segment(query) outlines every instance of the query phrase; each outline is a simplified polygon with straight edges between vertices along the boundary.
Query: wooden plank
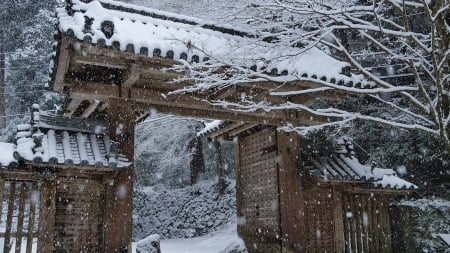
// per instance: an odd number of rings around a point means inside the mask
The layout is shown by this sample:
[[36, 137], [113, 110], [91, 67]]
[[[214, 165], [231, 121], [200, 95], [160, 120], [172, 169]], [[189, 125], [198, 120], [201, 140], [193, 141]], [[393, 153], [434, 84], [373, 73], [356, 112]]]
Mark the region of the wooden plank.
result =
[[14, 204], [16, 192], [16, 183], [12, 181], [13, 182], [10, 182], [9, 192], [8, 205], [7, 216], [5, 234], [3, 252], [10, 252], [10, 250], [12, 246], [11, 237], [11, 233], [13, 220], [13, 216]]
[[1, 178], [0, 179], [0, 224], [2, 223], [3, 205], [4, 196], [5, 180]]
[[[38, 233], [35, 232], [31, 233], [26, 233], [22, 232], [22, 238], [26, 238], [30, 236], [34, 238], [36, 238], [38, 234]], [[17, 232], [11, 232], [10, 235], [11, 239], [13, 237], [18, 237], [18, 236]], [[5, 231], [0, 233], [0, 238], [4, 238], [6, 235]]]
[[69, 39], [68, 39], [63, 36], [63, 37], [60, 42], [59, 49], [59, 54], [56, 71], [55, 77], [54, 90], [58, 92], [63, 92], [64, 86], [64, 79], [69, 67], [70, 59], [70, 53], [71, 47]]
[[16, 232], [17, 230], [17, 235], [15, 247], [15, 251], [16, 253], [20, 253], [21, 251], [22, 243], [23, 229], [24, 217], [25, 207], [25, 203], [27, 195], [27, 187], [26, 183], [23, 182], [21, 185], [20, 194], [19, 205], [17, 227]]
[[130, 98], [130, 94], [131, 95], [129, 90], [133, 84], [134, 85], [139, 80], [140, 76], [140, 72], [139, 67], [135, 64], [131, 64], [131, 65], [128, 69], [127, 73], [125, 75], [125, 79], [123, 83], [120, 87], [119, 93], [119, 97], [123, 97]]
[[362, 246], [363, 252], [369, 252], [368, 241], [369, 234], [368, 227], [368, 211], [367, 200], [368, 196], [366, 195], [362, 195], [361, 197], [361, 201], [362, 219]]
[[64, 113], [64, 117], [71, 117], [76, 110], [85, 99], [86, 98], [80, 98], [72, 96], [70, 102], [65, 111], [67, 111]]
[[90, 104], [87, 108], [82, 114], [81, 117], [84, 118], [88, 118], [96, 109], [100, 103], [100, 101], [98, 100], [93, 100], [89, 102], [91, 103]]
[[378, 198], [374, 197], [373, 199], [372, 217], [372, 248], [371, 252], [380, 252], [379, 243], [379, 230], [378, 226], [379, 224], [378, 213], [379, 211]]
[[348, 204], [349, 206], [349, 210], [351, 213], [351, 218], [349, 218], [350, 229], [350, 233], [351, 243], [350, 241], [351, 248], [351, 252], [356, 252], [357, 242], [356, 244], [357, 236], [356, 230], [355, 213], [355, 206], [354, 195], [352, 194], [350, 195], [349, 196], [349, 200]]
[[122, 64], [116, 61], [115, 59], [111, 61], [111, 57], [98, 56], [92, 57], [94, 56], [86, 56], [74, 55], [73, 58], [72, 62], [73, 60], [74, 65], [77, 64], [78, 66], [73, 66], [72, 69], [74, 69], [79, 66], [85, 65], [92, 65], [111, 68], [120, 69], [125, 69], [127, 68], [126, 64]]
[[243, 185], [243, 181], [244, 177], [243, 172], [241, 166], [241, 145], [242, 145], [241, 141], [238, 141], [235, 145], [235, 161], [236, 185], [236, 189], [240, 189], [236, 191], [236, 203], [237, 221], [237, 225], [238, 235], [242, 237], [243, 235], [243, 231], [245, 228], [245, 221], [244, 210], [243, 196], [244, 192], [242, 191]]
[[280, 213], [282, 240], [282, 250], [288, 252], [308, 252], [307, 246], [309, 243], [307, 237], [309, 233], [308, 229], [313, 229], [314, 240], [317, 240], [317, 231], [313, 228], [317, 228], [316, 218], [309, 216], [307, 210], [308, 205], [306, 202], [308, 195], [305, 191], [305, 187], [301, 178], [298, 172], [298, 161], [301, 151], [300, 138], [296, 132], [288, 133], [276, 131], [274, 140], [268, 139], [267, 142], [275, 141], [277, 144], [277, 155], [276, 159], [278, 166], [278, 170], [279, 178], [278, 183], [279, 187], [278, 191], [279, 197]]
[[355, 210], [354, 219], [355, 217], [356, 229], [356, 238], [357, 248], [357, 252], [363, 252], [362, 243], [363, 238], [362, 222], [361, 202], [362, 195], [356, 195], [354, 206]]
[[110, 99], [109, 102], [108, 122], [109, 126], [109, 135], [112, 141], [116, 141], [119, 145], [123, 153], [131, 163], [134, 161], [134, 133], [136, 116], [134, 113], [136, 106], [131, 102], [127, 102], [121, 99]]
[[136, 103], [147, 108], [153, 107], [159, 111], [188, 116], [227, 120], [239, 122], [256, 123], [270, 125], [278, 125], [287, 123], [291, 123], [295, 125], [315, 125], [328, 119], [325, 117], [313, 115], [304, 111], [298, 113], [298, 118], [292, 118], [287, 116], [284, 111], [271, 111], [267, 112], [262, 109], [250, 112], [237, 112], [234, 110], [211, 104], [200, 97], [190, 94], [177, 94], [166, 96], [157, 91], [145, 89], [139, 89], [133, 88], [131, 91], [131, 96]]
[[28, 223], [28, 228], [27, 232], [28, 232], [26, 248], [26, 253], [31, 253], [32, 251], [32, 246], [34, 237], [33, 235], [34, 227], [36, 216], [36, 208], [37, 200], [38, 188], [38, 184], [35, 182], [33, 182], [30, 197], [30, 207]]
[[73, 52], [80, 56], [81, 55], [87, 55], [86, 60], [88, 64], [106, 64], [124, 66], [131, 63], [139, 63], [144, 68], [151, 68], [159, 69], [172, 67], [181, 63], [174, 60], [166, 58], [156, 57], [151, 57], [135, 54], [132, 52], [125, 52], [109, 48], [99, 47], [91, 45], [93, 44], [76, 41], [75, 40], [73, 48], [77, 51]]
[[[119, 97], [120, 91], [120, 85], [115, 85], [98, 83], [90, 82], [83, 82], [85, 83], [69, 84], [69, 92], [71, 93], [71, 97], [79, 99], [80, 98], [84, 98], [84, 100], [101, 100], [105, 101], [109, 98]], [[73, 95], [72, 97], [72, 93], [74, 93]]]
[[54, 235], [55, 219], [55, 215], [56, 185], [56, 181], [53, 179], [49, 179], [44, 181], [42, 185], [41, 195], [40, 202], [40, 213], [38, 239], [38, 245], [37, 249], [38, 253], [53, 252], [54, 248]]
[[384, 225], [385, 223], [385, 228], [384, 230], [386, 234], [385, 238], [386, 242], [386, 252], [391, 253], [389, 252], [393, 252], [392, 239], [391, 222], [389, 208], [388, 200], [389, 202], [389, 200], [386, 196], [384, 201], [385, 205], [385, 211], [384, 209], [385, 214], [385, 218]]
[[342, 194], [335, 185], [332, 189], [333, 212], [334, 236], [334, 252], [344, 252], [345, 250], [345, 240], [344, 219], [342, 214], [344, 211], [343, 207]]
[[132, 214], [132, 203], [133, 181], [133, 169], [129, 169], [125, 170], [119, 170], [114, 180], [114, 185], [108, 185], [106, 192], [105, 221], [104, 225], [105, 229], [104, 246], [104, 252], [131, 252]]

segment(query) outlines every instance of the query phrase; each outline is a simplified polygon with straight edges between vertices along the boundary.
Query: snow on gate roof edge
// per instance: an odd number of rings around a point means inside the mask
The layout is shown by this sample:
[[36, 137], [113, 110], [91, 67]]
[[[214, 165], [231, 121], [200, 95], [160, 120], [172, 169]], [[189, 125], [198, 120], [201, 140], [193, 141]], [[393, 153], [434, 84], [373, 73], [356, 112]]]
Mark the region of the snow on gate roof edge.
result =
[[284, 48], [256, 40], [250, 32], [225, 25], [202, 21], [198, 19], [129, 4], [108, 0], [83, 1], [77, 0], [72, 0], [72, 5], [57, 10], [59, 31], [68, 36], [102, 47], [109, 47], [151, 57], [162, 57], [193, 62], [202, 62], [207, 61], [212, 57], [218, 59], [229, 59], [237, 65], [256, 71], [260, 71], [272, 76], [275, 80], [284, 81], [292, 81], [302, 79], [312, 81], [325, 82], [357, 88], [373, 88], [374, 84], [365, 80], [362, 76], [349, 73], [350, 65], [332, 57], [315, 47], [307, 50], [293, 47]]

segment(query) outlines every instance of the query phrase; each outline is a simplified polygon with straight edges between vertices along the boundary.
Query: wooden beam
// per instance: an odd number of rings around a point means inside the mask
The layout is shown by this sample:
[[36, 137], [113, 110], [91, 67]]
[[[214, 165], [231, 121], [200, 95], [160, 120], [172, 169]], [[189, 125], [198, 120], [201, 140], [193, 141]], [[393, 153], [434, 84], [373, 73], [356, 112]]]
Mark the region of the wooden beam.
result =
[[104, 252], [131, 252], [132, 248], [131, 244], [132, 238], [132, 208], [133, 178], [134, 178], [133, 169], [127, 169], [125, 170], [118, 170], [111, 184], [106, 184], [106, 205], [105, 209]]
[[8, 201], [7, 217], [6, 224], [4, 241], [3, 252], [10, 252], [12, 245], [11, 240], [11, 236], [13, 220], [14, 203], [15, 199], [16, 189], [16, 183], [14, 182], [10, 182], [9, 196]]
[[228, 133], [232, 130], [243, 125], [245, 125], [245, 123], [241, 122], [234, 122], [229, 125], [216, 130], [214, 132], [206, 134], [205, 137], [209, 139], [222, 138], [227, 139]]
[[119, 94], [120, 97], [124, 97], [129, 98], [130, 96], [130, 90], [131, 86], [135, 84], [140, 78], [140, 72], [141, 72], [139, 68], [136, 64], [132, 64], [128, 69], [126, 74], [125, 75], [125, 79], [123, 83], [120, 87]]
[[100, 101], [95, 99], [95, 100], [90, 101], [90, 104], [86, 110], [82, 113], [81, 117], [84, 118], [88, 118], [96, 109], [100, 103]]
[[137, 105], [149, 108], [152, 107], [164, 113], [170, 113], [193, 117], [228, 120], [232, 121], [272, 125], [279, 125], [287, 123], [291, 123], [295, 125], [313, 125], [327, 121], [327, 117], [316, 116], [303, 111], [298, 111], [295, 118], [287, 116], [285, 110], [271, 111], [268, 112], [261, 109], [254, 111], [237, 111], [219, 106], [212, 105], [206, 101], [195, 97], [195, 95], [189, 94], [177, 94], [166, 96], [165, 95], [153, 90], [143, 89], [131, 89], [131, 96]]
[[81, 98], [82, 96], [78, 97], [71, 97], [71, 100], [65, 111], [67, 111], [64, 114], [65, 117], [71, 117], [73, 114], [77, 109], [80, 105], [84, 99], [85, 98]]
[[[76, 51], [75, 53], [79, 55], [96, 56], [94, 57], [86, 57], [87, 62], [92, 65], [108, 63], [108, 62], [112, 65], [117, 65], [121, 66], [125, 65], [132, 63], [139, 63], [142, 67], [149, 68], [159, 69], [172, 67], [181, 63], [174, 60], [166, 58], [158, 57], [152, 57], [136, 54], [133, 52], [126, 52], [114, 49], [95, 46], [89, 43], [86, 43], [77, 41], [73, 43]], [[99, 61], [94, 60], [99, 57]]]
[[135, 121], [137, 116], [134, 112], [139, 110], [135, 105], [133, 101], [125, 99], [115, 98], [111, 98], [108, 103], [109, 103], [108, 121], [109, 131], [109, 135], [112, 141], [116, 141], [119, 145], [123, 153], [128, 159], [132, 163], [134, 159], [134, 135]]
[[70, 96], [73, 100], [73, 98], [85, 100], [94, 100], [96, 99], [102, 101], [106, 101], [110, 98], [119, 97], [119, 86], [117, 85], [106, 84], [92, 83], [86, 83], [84, 84], [79, 84], [65, 85], [69, 87]]
[[58, 92], [63, 92], [65, 76], [69, 68], [70, 58], [71, 42], [68, 38], [63, 37], [60, 42], [59, 49], [59, 54], [56, 71], [55, 77], [54, 90]]
[[357, 187], [350, 189], [347, 191], [352, 193], [359, 194], [371, 194], [388, 195], [392, 196], [399, 195], [408, 195], [412, 194], [416, 191], [412, 189], [403, 189], [379, 188], [362, 188]]
[[42, 185], [41, 197], [40, 201], [39, 224], [38, 247], [37, 246], [38, 253], [53, 252], [54, 250], [54, 233], [55, 221], [56, 199], [56, 181], [54, 178], [46, 179]]

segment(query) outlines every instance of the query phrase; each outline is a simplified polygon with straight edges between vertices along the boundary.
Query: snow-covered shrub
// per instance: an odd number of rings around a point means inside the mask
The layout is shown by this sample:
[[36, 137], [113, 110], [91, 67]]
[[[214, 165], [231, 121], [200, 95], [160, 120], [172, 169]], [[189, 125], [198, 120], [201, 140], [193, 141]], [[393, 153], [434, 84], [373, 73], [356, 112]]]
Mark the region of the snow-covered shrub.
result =
[[136, 246], [136, 253], [161, 253], [160, 247], [160, 243], [159, 239], [160, 239], [159, 235], [153, 234], [139, 241]]
[[429, 253], [436, 252], [443, 252], [450, 253], [450, 249], [437, 234], [450, 234], [450, 201], [442, 199], [420, 199], [409, 201], [401, 201], [391, 207], [393, 219], [392, 220], [392, 225], [396, 246], [396, 250], [400, 252], [425, 252]]

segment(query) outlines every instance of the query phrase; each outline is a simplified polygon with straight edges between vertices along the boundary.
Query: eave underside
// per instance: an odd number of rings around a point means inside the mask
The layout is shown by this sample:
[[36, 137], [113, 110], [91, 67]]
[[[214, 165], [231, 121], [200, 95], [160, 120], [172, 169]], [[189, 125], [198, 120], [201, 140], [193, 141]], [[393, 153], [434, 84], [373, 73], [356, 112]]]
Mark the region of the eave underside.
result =
[[289, 103], [309, 104], [321, 98], [332, 99], [337, 99], [342, 95], [335, 91], [323, 91], [303, 94], [279, 96], [270, 94], [274, 91], [287, 93], [295, 91], [321, 87], [319, 83], [301, 81], [285, 83], [263, 82], [245, 83], [200, 93], [178, 92], [192, 84], [188, 81], [176, 82], [172, 81], [182, 77], [184, 73], [175, 72], [170, 68], [179, 63], [171, 59], [156, 57], [150, 57], [111, 48], [98, 47], [94, 45], [63, 36], [59, 43], [53, 82], [55, 91], [68, 94], [69, 102], [66, 112], [66, 116], [76, 116], [89, 117], [93, 115], [104, 115], [111, 100], [125, 104], [131, 104], [135, 109], [137, 118], [142, 114], [148, 112], [151, 108], [163, 113], [175, 114], [192, 117], [218, 119], [253, 124], [280, 125], [290, 123], [294, 125], [314, 125], [328, 121], [326, 117], [319, 116], [300, 110], [285, 109], [266, 111], [262, 109], [242, 110], [235, 110], [211, 103], [211, 101], [222, 101], [228, 103], [242, 103], [242, 94], [248, 95], [255, 103], [262, 102], [272, 106], [283, 105]]

